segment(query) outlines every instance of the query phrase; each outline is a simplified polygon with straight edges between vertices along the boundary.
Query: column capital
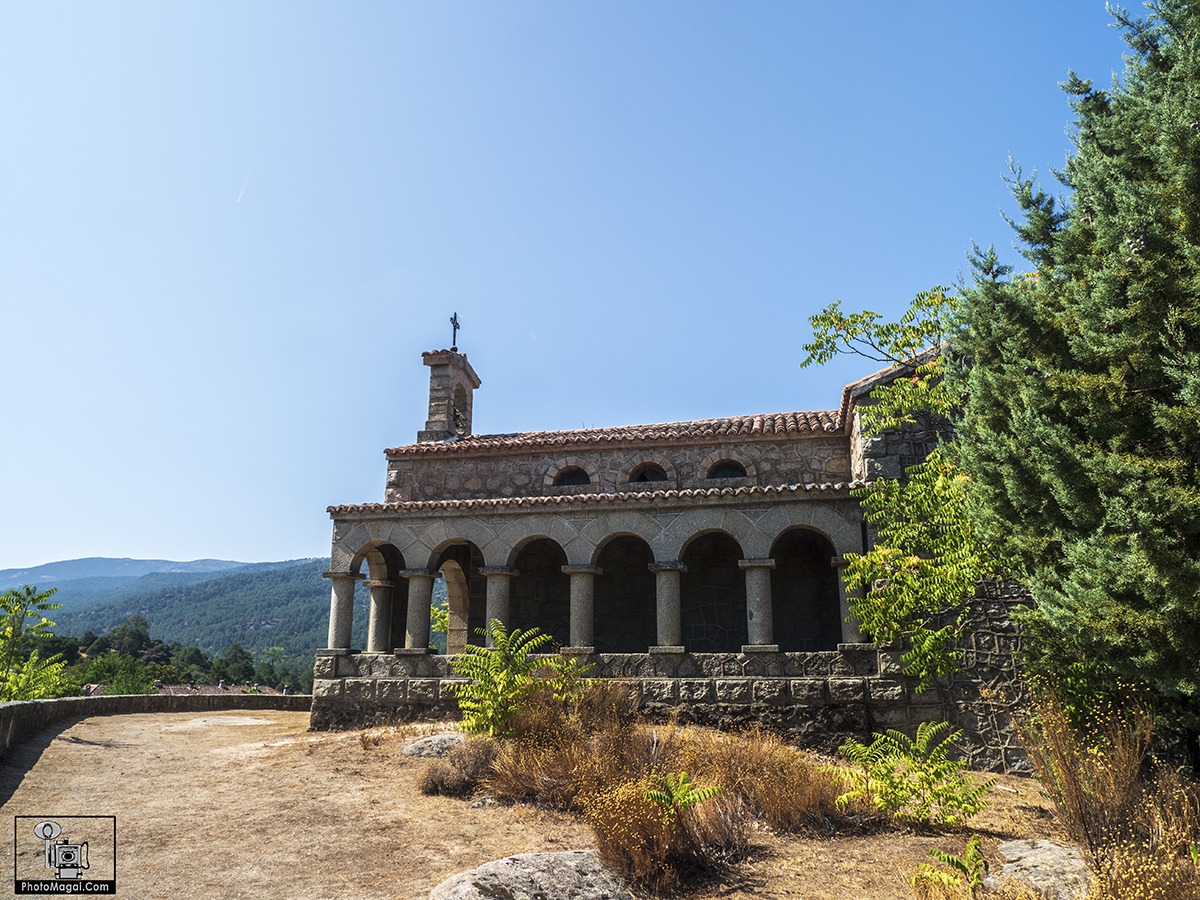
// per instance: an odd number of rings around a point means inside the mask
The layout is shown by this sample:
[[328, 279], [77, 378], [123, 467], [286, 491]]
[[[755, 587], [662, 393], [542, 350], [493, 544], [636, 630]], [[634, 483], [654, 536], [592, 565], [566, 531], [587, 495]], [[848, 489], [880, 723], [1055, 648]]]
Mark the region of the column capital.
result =
[[478, 568], [478, 572], [485, 576], [519, 576], [519, 571], [514, 568], [506, 566], [484, 566]]
[[679, 560], [654, 561], [647, 565], [648, 570], [654, 572], [687, 572], [685, 564]]
[[356, 572], [338, 572], [328, 571], [321, 574], [323, 578], [330, 579], [349, 578], [358, 581], [366, 580], [367, 576]]
[[830, 563], [831, 567], [836, 568], [845, 568], [850, 565], [849, 561], [843, 556], [835, 556], [831, 558]]
[[579, 574], [585, 574], [598, 575], [603, 574], [602, 568], [594, 565], [566, 565], [561, 567], [561, 571], [566, 574], [572, 575]]
[[395, 582], [384, 580], [367, 580], [363, 582], [364, 587], [373, 588], [379, 587], [382, 588], [390, 588], [395, 587]]
[[402, 570], [398, 574], [400, 577], [411, 578], [419, 578], [426, 577], [431, 579], [438, 577], [438, 573], [426, 568], [410, 568]]
[[761, 568], [774, 569], [776, 565], [775, 560], [770, 558], [759, 558], [755, 559], [744, 559], [737, 561], [740, 569]]

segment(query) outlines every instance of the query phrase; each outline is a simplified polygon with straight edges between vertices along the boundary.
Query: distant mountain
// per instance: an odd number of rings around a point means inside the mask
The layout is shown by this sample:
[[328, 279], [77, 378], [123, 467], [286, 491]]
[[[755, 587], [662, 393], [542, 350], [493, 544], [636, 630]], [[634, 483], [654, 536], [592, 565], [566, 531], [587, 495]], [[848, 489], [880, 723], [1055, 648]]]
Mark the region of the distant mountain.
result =
[[163, 560], [94, 557], [60, 561], [22, 569], [0, 569], [0, 591], [31, 584], [42, 588], [59, 586], [63, 581], [99, 578], [122, 578], [128, 580], [147, 574], [163, 572], [178, 573], [208, 573], [225, 571], [249, 565], [243, 562], [209, 559], [196, 560], [186, 562]]
[[[289, 657], [311, 658], [327, 643], [330, 585], [321, 575], [328, 567], [328, 559], [317, 559], [280, 568], [250, 571], [257, 566], [280, 566], [284, 564], [256, 564], [188, 583], [176, 583], [110, 603], [61, 609], [51, 614], [57, 633], [78, 636], [89, 630], [99, 635], [133, 615], [142, 615], [149, 621], [151, 637], [199, 647], [210, 655], [222, 653], [231, 643], [238, 642], [257, 658], [266, 647], [281, 646]], [[365, 641], [369, 588], [356, 589], [352, 636], [353, 646], [361, 648]], [[125, 592], [135, 583], [151, 584], [167, 576], [156, 574], [118, 587]], [[94, 593], [85, 598], [89, 601], [99, 595]]]
[[56, 615], [60, 617], [69, 613], [118, 603], [129, 598], [148, 594], [168, 588], [195, 584], [226, 576], [278, 570], [313, 561], [309, 559], [246, 564], [230, 569], [214, 572], [156, 572], [138, 577], [96, 577], [66, 580], [55, 584], [38, 585], [39, 589], [52, 586], [57, 589], [51, 601], [63, 605]]

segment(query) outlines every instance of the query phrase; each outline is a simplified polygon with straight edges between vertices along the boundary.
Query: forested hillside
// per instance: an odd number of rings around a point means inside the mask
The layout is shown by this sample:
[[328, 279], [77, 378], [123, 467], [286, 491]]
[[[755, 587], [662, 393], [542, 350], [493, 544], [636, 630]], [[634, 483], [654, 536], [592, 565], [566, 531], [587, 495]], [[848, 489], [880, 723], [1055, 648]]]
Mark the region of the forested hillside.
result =
[[[328, 560], [318, 560], [271, 571], [240, 572], [185, 585], [177, 583], [101, 606], [72, 610], [64, 608], [53, 615], [57, 633], [79, 637], [89, 631], [100, 634], [138, 614], [149, 621], [151, 636], [164, 641], [196, 646], [213, 656], [236, 642], [258, 658], [267, 647], [281, 647], [288, 657], [306, 657], [310, 665], [316, 649], [327, 645], [330, 585], [321, 575], [328, 567]], [[369, 590], [361, 587], [356, 591], [353, 630], [354, 647], [364, 646]], [[155, 580], [174, 578], [176, 573], [162, 573], [137, 580], [153, 586]]]
[[87, 609], [115, 604], [125, 600], [173, 588], [196, 584], [218, 578], [289, 568], [312, 561], [297, 559], [289, 561], [242, 564], [226, 571], [160, 571], [133, 577], [111, 577], [99, 576], [48, 583], [32, 582], [42, 589], [56, 587], [54, 602], [61, 604], [60, 617]]

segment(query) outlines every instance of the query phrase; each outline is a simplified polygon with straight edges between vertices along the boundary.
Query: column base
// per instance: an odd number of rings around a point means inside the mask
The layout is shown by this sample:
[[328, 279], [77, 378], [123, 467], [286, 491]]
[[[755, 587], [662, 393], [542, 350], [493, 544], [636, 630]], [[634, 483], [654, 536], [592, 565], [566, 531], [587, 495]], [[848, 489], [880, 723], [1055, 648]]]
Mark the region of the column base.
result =
[[392, 653], [398, 657], [413, 657], [429, 655], [434, 652], [431, 648], [396, 648]]
[[745, 655], [758, 654], [778, 654], [780, 651], [780, 645], [776, 644], [751, 644], [741, 646], [741, 653]]
[[682, 655], [686, 653], [686, 649], [684, 646], [666, 645], [660, 645], [658, 646], [650, 646], [647, 651], [652, 655]]

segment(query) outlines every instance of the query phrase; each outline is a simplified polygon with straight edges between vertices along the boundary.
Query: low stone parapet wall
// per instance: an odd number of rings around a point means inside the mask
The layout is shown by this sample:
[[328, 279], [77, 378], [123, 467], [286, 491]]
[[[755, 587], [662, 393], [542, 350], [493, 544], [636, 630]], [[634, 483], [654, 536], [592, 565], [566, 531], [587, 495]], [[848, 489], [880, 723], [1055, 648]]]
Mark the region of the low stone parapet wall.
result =
[[227, 695], [216, 694], [174, 695], [161, 694], [82, 697], [0, 703], [0, 754], [7, 752], [9, 748], [34, 736], [38, 732], [62, 719], [117, 714], [168, 712], [201, 712], [236, 709], [306, 711], [311, 707], [312, 697], [308, 695], [231, 694]]
[[[642, 716], [655, 721], [677, 718], [679, 722], [733, 730], [761, 727], [780, 734], [797, 745], [830, 752], [851, 737], [868, 743], [873, 732], [893, 728], [914, 736], [919, 723], [945, 721], [963, 732], [956, 746], [971, 767], [987, 771], [1029, 772], [1028, 762], [1012, 728], [1001, 691], [991, 695], [981, 687], [1004, 679], [1002, 673], [978, 668], [919, 693], [914, 679], [904, 676], [900, 650], [867, 644], [842, 644], [837, 652], [721, 654], [605, 654], [578, 657], [594, 666], [593, 674], [627, 683], [634, 689]], [[459, 707], [450, 687], [463, 681], [454, 674], [450, 657], [320, 652], [310, 721], [312, 729], [355, 728], [398, 721], [456, 720]]]

